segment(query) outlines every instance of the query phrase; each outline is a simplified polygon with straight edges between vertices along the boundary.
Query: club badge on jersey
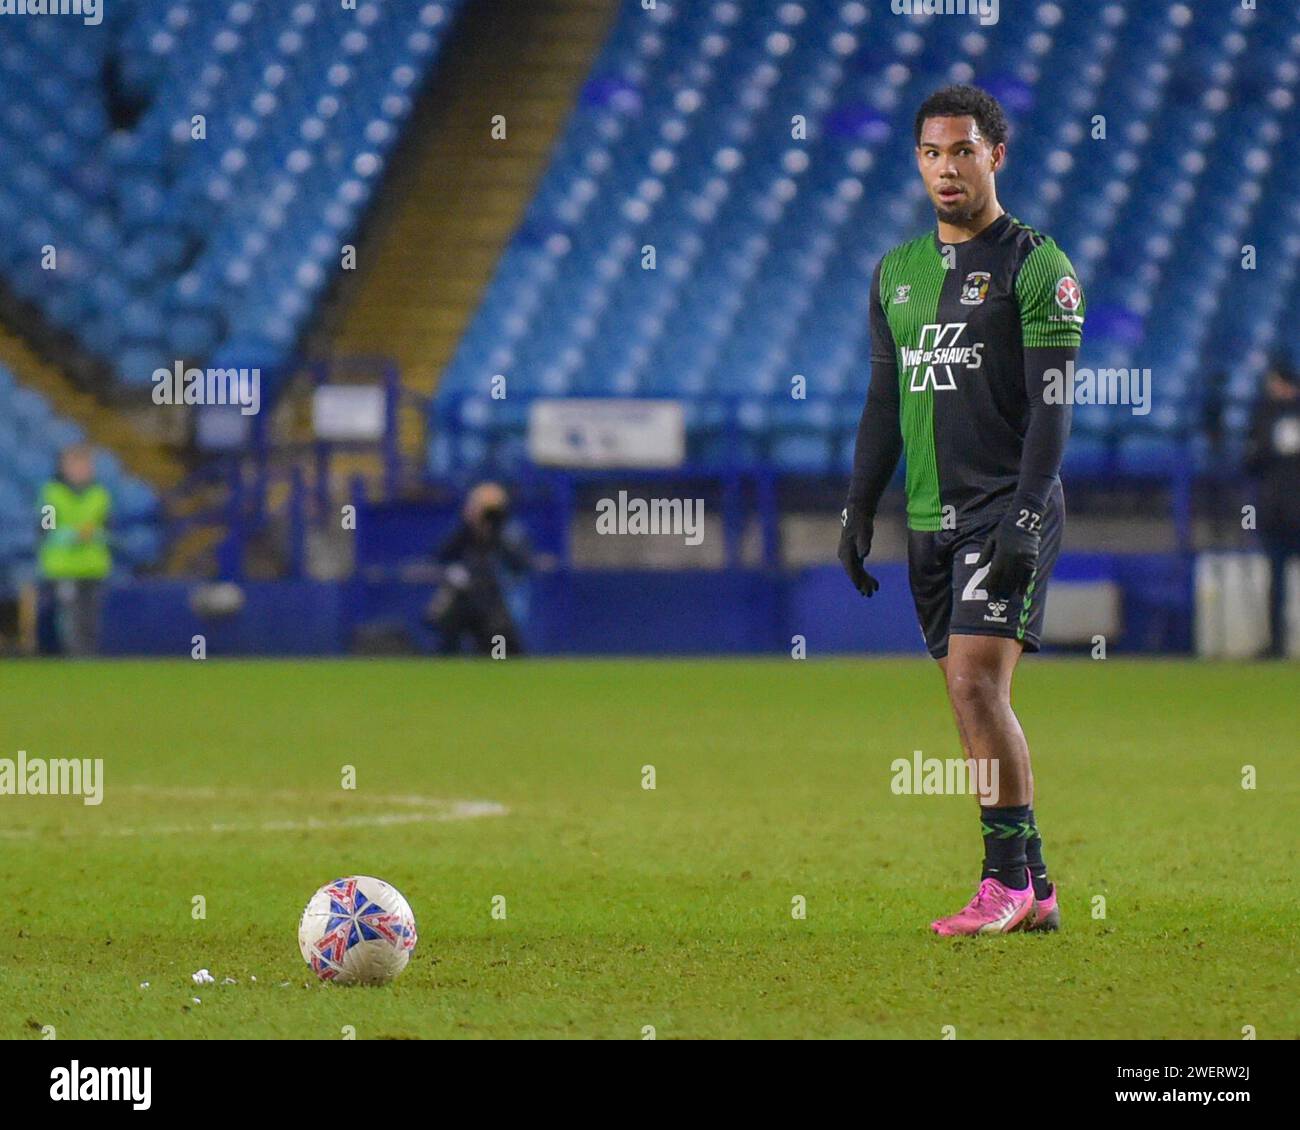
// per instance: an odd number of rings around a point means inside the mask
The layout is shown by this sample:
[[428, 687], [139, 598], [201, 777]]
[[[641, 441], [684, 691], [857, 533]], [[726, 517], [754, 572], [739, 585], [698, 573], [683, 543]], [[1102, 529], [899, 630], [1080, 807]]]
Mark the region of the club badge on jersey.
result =
[[989, 292], [991, 273], [984, 271], [972, 271], [966, 277], [962, 286], [960, 301], [962, 305], [979, 305], [983, 303]]

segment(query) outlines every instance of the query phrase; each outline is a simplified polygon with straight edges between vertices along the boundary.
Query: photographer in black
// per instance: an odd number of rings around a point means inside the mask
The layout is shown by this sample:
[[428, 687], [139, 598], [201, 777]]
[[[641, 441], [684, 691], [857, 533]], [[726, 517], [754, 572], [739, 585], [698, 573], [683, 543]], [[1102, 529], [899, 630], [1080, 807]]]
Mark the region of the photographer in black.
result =
[[1245, 468], [1258, 482], [1257, 526], [1269, 560], [1271, 581], [1269, 606], [1271, 635], [1270, 657], [1283, 657], [1286, 652], [1286, 576], [1288, 561], [1300, 554], [1300, 379], [1286, 357], [1275, 357], [1266, 372], [1263, 391], [1252, 416], [1245, 454]]
[[494, 640], [504, 646], [504, 654], [512, 656], [522, 654], [522, 644], [517, 627], [507, 605], [501, 583], [500, 570], [522, 575], [531, 565], [527, 543], [521, 529], [509, 522], [509, 499], [502, 486], [490, 482], [476, 485], [467, 496], [461, 520], [435, 556], [440, 569], [440, 582], [425, 619], [440, 631], [442, 655], [459, 655], [468, 636], [474, 654], [494, 655]]

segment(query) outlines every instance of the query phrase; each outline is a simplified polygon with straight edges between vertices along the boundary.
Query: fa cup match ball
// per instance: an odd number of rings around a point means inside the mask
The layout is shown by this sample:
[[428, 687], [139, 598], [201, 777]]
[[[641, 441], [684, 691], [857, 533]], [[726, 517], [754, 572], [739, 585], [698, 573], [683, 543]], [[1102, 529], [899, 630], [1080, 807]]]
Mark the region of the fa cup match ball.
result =
[[339, 879], [320, 888], [307, 904], [300, 921], [298, 936], [301, 955], [320, 979], [342, 985], [381, 985], [393, 980], [406, 966], [417, 941], [415, 921], [407, 900], [391, 884], [367, 875]]

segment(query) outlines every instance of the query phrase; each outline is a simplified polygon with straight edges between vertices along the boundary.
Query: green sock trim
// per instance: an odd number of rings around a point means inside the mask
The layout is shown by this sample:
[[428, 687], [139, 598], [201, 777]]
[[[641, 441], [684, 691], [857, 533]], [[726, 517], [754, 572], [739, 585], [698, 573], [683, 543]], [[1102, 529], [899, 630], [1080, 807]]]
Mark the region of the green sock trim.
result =
[[1004, 825], [991, 825], [981, 821], [981, 826], [983, 835], [1005, 840], [1014, 838], [1031, 839], [1036, 833], [1036, 827], [1033, 822], [1025, 821]]

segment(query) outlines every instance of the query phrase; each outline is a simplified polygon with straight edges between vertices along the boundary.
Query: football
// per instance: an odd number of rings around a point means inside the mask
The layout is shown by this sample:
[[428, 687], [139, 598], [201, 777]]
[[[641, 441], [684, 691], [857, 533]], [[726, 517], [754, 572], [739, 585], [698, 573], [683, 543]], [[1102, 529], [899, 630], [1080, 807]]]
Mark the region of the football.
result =
[[415, 921], [410, 906], [400, 892], [388, 882], [369, 876], [352, 876], [327, 883], [314, 894], [304, 910], [299, 925], [299, 945], [303, 958], [320, 979], [342, 985], [382, 985], [392, 980], [406, 967], [417, 940]]

